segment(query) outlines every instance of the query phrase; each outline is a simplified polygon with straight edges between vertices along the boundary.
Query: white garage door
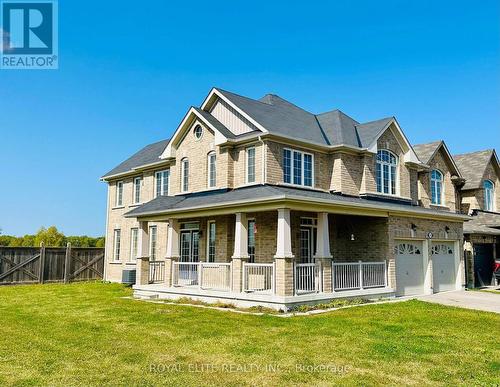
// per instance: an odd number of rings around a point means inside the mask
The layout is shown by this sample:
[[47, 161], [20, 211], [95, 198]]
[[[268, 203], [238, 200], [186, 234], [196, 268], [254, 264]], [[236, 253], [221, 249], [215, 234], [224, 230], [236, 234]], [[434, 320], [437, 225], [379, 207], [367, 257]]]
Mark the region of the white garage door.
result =
[[433, 290], [435, 293], [444, 291], [455, 290], [456, 286], [456, 262], [453, 242], [436, 242], [432, 244], [431, 251], [433, 279]]
[[396, 294], [399, 296], [420, 295], [424, 293], [424, 270], [422, 250], [422, 242], [412, 241], [400, 241], [396, 243], [395, 251], [396, 257]]

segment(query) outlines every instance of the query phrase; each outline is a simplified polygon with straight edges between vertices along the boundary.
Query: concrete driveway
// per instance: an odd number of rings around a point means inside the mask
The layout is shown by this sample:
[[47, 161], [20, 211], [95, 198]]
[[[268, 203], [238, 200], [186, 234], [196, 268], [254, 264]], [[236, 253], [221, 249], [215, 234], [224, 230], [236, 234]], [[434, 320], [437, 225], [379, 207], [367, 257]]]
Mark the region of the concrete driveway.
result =
[[445, 305], [446, 305], [491, 312], [500, 313], [500, 294], [478, 291], [465, 291], [462, 290], [458, 291], [453, 291], [418, 297], [418, 299], [423, 301]]

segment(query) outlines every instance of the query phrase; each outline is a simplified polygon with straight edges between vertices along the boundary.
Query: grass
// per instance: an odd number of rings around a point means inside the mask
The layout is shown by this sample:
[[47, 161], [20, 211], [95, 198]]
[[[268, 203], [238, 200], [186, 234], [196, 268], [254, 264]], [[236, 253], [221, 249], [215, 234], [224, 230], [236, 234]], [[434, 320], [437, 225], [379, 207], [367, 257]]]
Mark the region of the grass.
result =
[[131, 290], [117, 284], [88, 283], [84, 284], [0, 287], [0, 385], [173, 385], [298, 385], [303, 384], [326, 385], [336, 384], [349, 385], [500, 385], [500, 347], [498, 343], [499, 315], [413, 301], [349, 308], [318, 315], [282, 319], [271, 315], [255, 316], [170, 304], [157, 304], [122, 298], [131, 295]]

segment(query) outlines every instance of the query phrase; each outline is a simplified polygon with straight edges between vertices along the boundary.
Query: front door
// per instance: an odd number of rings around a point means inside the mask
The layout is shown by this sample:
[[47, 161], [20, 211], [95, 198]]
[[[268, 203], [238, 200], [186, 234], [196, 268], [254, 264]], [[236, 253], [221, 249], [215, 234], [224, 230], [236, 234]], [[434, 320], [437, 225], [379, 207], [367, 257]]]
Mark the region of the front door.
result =
[[316, 229], [312, 227], [301, 227], [300, 232], [300, 263], [313, 263], [314, 261], [315, 245]]
[[180, 236], [181, 253], [180, 262], [199, 262], [199, 230], [182, 230]]
[[478, 287], [487, 286], [492, 285], [494, 260], [493, 255], [493, 244], [474, 244], [474, 266], [475, 286]]

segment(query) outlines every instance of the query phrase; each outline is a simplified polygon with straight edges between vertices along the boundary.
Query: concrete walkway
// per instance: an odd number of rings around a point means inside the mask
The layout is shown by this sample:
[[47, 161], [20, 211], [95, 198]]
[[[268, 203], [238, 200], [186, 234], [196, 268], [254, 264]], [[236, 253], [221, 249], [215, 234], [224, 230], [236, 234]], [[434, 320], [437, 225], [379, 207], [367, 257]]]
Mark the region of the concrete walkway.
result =
[[418, 300], [446, 305], [491, 312], [500, 313], [500, 294], [478, 291], [462, 291], [454, 291], [438, 293], [431, 295], [418, 297]]

